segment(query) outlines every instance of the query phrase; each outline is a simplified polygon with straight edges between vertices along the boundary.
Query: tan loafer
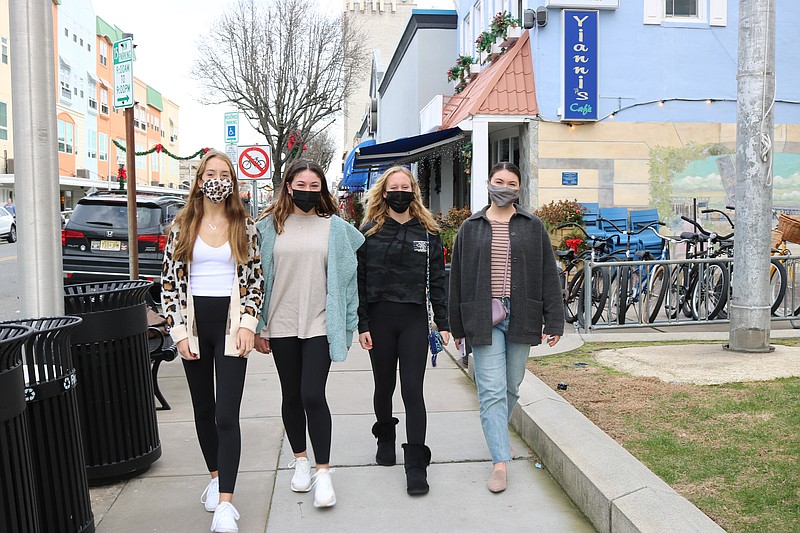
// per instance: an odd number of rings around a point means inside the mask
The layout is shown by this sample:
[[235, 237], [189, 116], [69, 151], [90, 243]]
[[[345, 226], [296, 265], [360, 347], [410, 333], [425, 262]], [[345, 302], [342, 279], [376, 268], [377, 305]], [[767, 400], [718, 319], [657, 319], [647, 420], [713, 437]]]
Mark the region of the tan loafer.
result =
[[497, 469], [492, 471], [487, 484], [489, 490], [493, 493], [497, 493], [501, 492], [505, 490], [507, 486], [507, 473], [503, 470]]

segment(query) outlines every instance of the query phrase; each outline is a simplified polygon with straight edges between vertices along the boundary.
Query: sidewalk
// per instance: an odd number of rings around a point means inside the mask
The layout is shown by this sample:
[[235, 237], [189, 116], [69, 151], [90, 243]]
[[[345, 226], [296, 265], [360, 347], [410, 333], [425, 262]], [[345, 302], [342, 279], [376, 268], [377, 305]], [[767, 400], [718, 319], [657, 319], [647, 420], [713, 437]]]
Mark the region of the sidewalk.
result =
[[[243, 452], [234, 502], [242, 517], [239, 521], [240, 532], [355, 531], [547, 531], [584, 532], [595, 530], [545, 469], [536, 468], [531, 450], [517, 435], [511, 435], [515, 459], [509, 466], [509, 486], [505, 492], [494, 496], [485, 488], [490, 469], [490, 458], [481, 430], [475, 386], [444, 352], [436, 368], [428, 368], [425, 385], [428, 414], [428, 444], [432, 450], [432, 463], [428, 470], [431, 493], [418, 498], [406, 495], [403, 465], [382, 467], [375, 464], [375, 441], [370, 430], [374, 421], [371, 399], [373, 387], [368, 354], [354, 343], [346, 362], [333, 364], [328, 383], [328, 398], [333, 416], [333, 442], [331, 460], [338, 503], [331, 509], [320, 510], [313, 507], [313, 493], [297, 494], [288, 489], [292, 472], [287, 467], [292, 456], [280, 418], [280, 387], [272, 358], [254, 352], [250, 357], [242, 411]], [[90, 490], [98, 533], [157, 532], [208, 532], [212, 514], [205, 512], [198, 499], [208, 480], [195, 434], [190, 403], [180, 361], [163, 364], [158, 381], [173, 410], [158, 412], [163, 455], [146, 474], [125, 482]], [[404, 420], [398, 382], [394, 403], [398, 418], [398, 461], [403, 461], [400, 445], [404, 440]]]

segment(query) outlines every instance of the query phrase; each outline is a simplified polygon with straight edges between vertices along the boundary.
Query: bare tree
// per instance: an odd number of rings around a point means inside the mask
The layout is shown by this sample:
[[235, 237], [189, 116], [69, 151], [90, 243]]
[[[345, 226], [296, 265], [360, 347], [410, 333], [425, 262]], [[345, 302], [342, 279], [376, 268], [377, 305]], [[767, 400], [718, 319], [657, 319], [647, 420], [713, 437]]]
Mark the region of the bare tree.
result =
[[315, 162], [327, 171], [337, 152], [337, 143], [329, 129], [323, 129], [313, 135], [303, 156]]
[[273, 185], [279, 185], [284, 164], [291, 158], [291, 150], [287, 148], [290, 136], [295, 135], [294, 144], [314, 146], [314, 140], [330, 127], [342, 109], [344, 101], [353, 91], [368, 62], [361, 37], [357, 29], [342, 16], [330, 19], [321, 13], [314, 0], [240, 0], [238, 4], [225, 11], [199, 43], [199, 57], [194, 66], [194, 77], [206, 86], [205, 103], [233, 103], [266, 139], [273, 152]]

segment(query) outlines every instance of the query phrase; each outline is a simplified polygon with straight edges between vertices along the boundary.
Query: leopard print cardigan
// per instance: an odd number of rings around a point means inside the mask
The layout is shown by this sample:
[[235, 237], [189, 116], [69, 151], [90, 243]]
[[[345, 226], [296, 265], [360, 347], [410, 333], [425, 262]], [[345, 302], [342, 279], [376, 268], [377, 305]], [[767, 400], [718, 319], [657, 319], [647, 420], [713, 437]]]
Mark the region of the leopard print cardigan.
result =
[[[251, 219], [246, 222], [246, 230], [249, 242], [248, 262], [244, 264], [236, 263], [236, 282], [233, 287], [225, 337], [225, 355], [239, 356], [236, 347], [236, 335], [240, 326], [255, 332], [260, 318], [264, 288], [264, 278], [261, 265], [259, 239], [255, 224]], [[189, 280], [189, 264], [175, 259], [173, 253], [180, 230], [177, 225], [173, 224], [166, 243], [162, 273], [162, 288], [161, 295], [163, 312], [167, 320], [167, 327], [175, 343], [188, 338], [191, 351], [199, 355], [199, 347]]]

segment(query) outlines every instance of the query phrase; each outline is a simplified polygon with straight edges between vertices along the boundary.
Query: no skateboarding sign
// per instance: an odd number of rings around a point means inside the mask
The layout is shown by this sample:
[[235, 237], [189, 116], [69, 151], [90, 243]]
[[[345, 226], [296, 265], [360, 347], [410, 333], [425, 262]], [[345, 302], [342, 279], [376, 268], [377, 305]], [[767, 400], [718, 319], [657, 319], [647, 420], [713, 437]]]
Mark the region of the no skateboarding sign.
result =
[[270, 150], [269, 146], [239, 146], [239, 154], [237, 163], [238, 171], [238, 176], [240, 180], [249, 179], [266, 179], [271, 178], [272, 170]]

